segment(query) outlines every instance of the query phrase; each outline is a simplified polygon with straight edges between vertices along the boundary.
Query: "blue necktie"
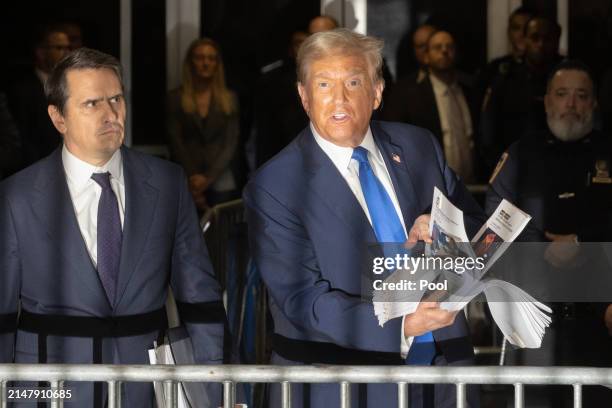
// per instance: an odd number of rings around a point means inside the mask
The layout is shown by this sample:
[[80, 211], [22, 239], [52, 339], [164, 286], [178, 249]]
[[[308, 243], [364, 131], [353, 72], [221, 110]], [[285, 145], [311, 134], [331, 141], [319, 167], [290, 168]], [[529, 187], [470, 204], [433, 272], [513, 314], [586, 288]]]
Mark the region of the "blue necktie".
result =
[[122, 229], [117, 198], [110, 185], [110, 173], [95, 173], [90, 177], [103, 189], [99, 201], [97, 219], [97, 267], [99, 276], [111, 305], [113, 305], [115, 300], [117, 281], [119, 270], [122, 240]]
[[[392, 201], [384, 187], [373, 171], [368, 160], [368, 151], [360, 146], [354, 149], [352, 157], [359, 163], [359, 178], [362, 190], [370, 215], [372, 223], [378, 242], [385, 243], [405, 243], [406, 235]], [[428, 332], [414, 338], [407, 359], [407, 364], [418, 365], [430, 365], [435, 355], [435, 346], [432, 332]]]

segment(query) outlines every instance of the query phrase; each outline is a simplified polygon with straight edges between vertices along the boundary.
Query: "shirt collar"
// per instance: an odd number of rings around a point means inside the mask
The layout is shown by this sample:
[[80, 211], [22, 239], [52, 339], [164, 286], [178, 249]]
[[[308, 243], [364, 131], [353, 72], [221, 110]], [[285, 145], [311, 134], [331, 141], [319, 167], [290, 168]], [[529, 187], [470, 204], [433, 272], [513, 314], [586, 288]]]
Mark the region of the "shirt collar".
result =
[[440, 95], [447, 95], [449, 87], [454, 89], [458, 86], [456, 81], [454, 81], [449, 85], [448, 85], [444, 82], [435, 76], [434, 74], [430, 73], [429, 77], [435, 94]]
[[[311, 121], [310, 128], [317, 143], [332, 161], [338, 169], [345, 170], [349, 168], [353, 152], [353, 148], [339, 146], [327, 140], [320, 136]], [[370, 160], [374, 160], [380, 165], [384, 165], [383, 157], [374, 140], [370, 127], [369, 126], [364, 138], [360, 144], [360, 146], [368, 150], [369, 154], [368, 156]]]
[[109, 172], [111, 175], [111, 179], [115, 179], [123, 186], [122, 158], [120, 148], [115, 152], [107, 163], [100, 167], [92, 165], [78, 158], [68, 150], [65, 143], [62, 149], [62, 161], [66, 175], [69, 181], [78, 191], [85, 187], [90, 180], [93, 173], [100, 173]]

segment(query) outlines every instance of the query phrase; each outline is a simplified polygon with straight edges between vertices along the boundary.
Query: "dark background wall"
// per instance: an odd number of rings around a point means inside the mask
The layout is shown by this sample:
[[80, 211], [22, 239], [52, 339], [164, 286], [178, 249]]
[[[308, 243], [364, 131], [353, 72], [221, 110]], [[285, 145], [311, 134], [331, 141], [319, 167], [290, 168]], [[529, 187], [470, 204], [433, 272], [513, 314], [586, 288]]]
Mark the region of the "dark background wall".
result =
[[[248, 136], [253, 87], [262, 66], [284, 56], [288, 38], [295, 29], [305, 29], [309, 20], [319, 13], [319, 0], [202, 0], [202, 35], [213, 37], [221, 44], [226, 65], [228, 84], [239, 93], [243, 117], [243, 137]], [[55, 21], [74, 21], [82, 26], [85, 45], [119, 56], [120, 44], [120, 0], [89, 1], [73, 0], [36, 1], [3, 2], [0, 6], [0, 47], [3, 51], [3, 62], [0, 66], [0, 89], [31, 66], [31, 53], [36, 31], [45, 23]], [[133, 0], [133, 49], [132, 53], [133, 73], [132, 115], [133, 139], [135, 144], [152, 144], [163, 143], [165, 82], [165, 0]], [[402, 57], [409, 66], [412, 62], [408, 33], [418, 24], [430, 21], [446, 28], [455, 33], [461, 57], [459, 64], [464, 71], [473, 72], [486, 62], [486, 0], [404, 0], [402, 21], [407, 23], [393, 32], [381, 30], [387, 20], [385, 4], [393, 3], [400, 4], [403, 0], [369, 0], [368, 30], [376, 35], [391, 36], [400, 46], [399, 50], [386, 50], [387, 53], [397, 52], [398, 62]], [[570, 19], [569, 52], [571, 56], [583, 59], [599, 75], [612, 66], [612, 2], [605, 0], [570, 1]], [[525, 4], [553, 17], [556, 15], [556, 0], [525, 0]]]

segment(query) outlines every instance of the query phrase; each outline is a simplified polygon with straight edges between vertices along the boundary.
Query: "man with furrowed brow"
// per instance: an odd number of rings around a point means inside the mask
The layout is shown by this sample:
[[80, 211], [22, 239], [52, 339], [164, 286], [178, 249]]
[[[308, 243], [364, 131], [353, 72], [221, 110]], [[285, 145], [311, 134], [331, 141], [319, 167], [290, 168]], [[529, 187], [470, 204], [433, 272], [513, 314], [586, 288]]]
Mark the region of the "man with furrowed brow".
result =
[[[165, 304], [169, 282], [176, 298], [180, 314], [193, 343], [196, 364], [218, 364], [227, 359], [225, 317], [219, 286], [215, 279], [184, 174], [177, 165], [133, 151], [123, 145], [126, 110], [120, 64], [114, 57], [91, 49], [81, 48], [69, 54], [55, 66], [46, 84], [49, 116], [63, 137], [63, 145], [50, 155], [0, 184], [0, 363], [93, 363], [148, 364], [148, 348], [167, 326]], [[106, 399], [105, 384], [75, 382], [64, 385], [72, 391], [72, 398], [64, 401], [65, 406], [103, 407]], [[122, 387], [122, 403], [130, 407], [151, 407], [155, 405], [152, 383], [125, 383]], [[220, 406], [220, 385], [211, 385], [208, 394], [212, 406]]]

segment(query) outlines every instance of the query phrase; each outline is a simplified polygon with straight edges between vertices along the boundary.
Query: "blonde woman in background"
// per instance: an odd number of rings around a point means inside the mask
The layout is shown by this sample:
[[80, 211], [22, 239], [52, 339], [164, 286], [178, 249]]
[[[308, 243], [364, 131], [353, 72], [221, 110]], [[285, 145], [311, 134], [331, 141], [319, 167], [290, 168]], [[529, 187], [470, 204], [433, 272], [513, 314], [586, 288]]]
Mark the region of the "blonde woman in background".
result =
[[196, 40], [190, 45], [183, 64], [182, 85], [169, 93], [167, 104], [168, 114], [167, 123], [168, 141], [172, 159], [182, 165], [189, 178], [189, 186], [199, 211], [204, 211], [206, 207], [239, 197], [239, 192], [235, 176], [231, 167], [237, 149], [239, 134], [239, 121], [237, 100], [234, 94], [226, 87], [224, 69], [218, 44], [211, 39], [202, 38]]

